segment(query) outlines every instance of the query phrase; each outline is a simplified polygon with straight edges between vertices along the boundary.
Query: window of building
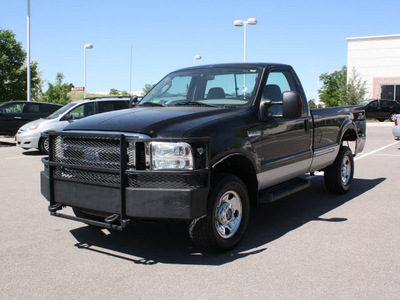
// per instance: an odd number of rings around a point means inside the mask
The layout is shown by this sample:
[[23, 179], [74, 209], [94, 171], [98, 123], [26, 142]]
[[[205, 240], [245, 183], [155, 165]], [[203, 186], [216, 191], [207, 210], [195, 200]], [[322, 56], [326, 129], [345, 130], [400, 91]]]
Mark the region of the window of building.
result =
[[381, 85], [381, 99], [393, 100], [400, 101], [400, 85]]

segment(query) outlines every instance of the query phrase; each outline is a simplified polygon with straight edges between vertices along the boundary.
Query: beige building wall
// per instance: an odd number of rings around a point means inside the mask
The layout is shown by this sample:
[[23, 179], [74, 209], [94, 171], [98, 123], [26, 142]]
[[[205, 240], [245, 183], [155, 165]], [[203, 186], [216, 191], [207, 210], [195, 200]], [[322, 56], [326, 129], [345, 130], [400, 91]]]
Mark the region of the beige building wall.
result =
[[[367, 81], [367, 92], [366, 99], [381, 99], [382, 85], [394, 85], [394, 90], [396, 90], [396, 85], [400, 85], [400, 34], [395, 35], [376, 36], [364, 37], [359, 37], [347, 38], [348, 46], [348, 79], [351, 74], [351, 70], [355, 67], [357, 72], [361, 75], [362, 79]], [[396, 99], [400, 98], [400, 86], [397, 88], [398, 92]]]

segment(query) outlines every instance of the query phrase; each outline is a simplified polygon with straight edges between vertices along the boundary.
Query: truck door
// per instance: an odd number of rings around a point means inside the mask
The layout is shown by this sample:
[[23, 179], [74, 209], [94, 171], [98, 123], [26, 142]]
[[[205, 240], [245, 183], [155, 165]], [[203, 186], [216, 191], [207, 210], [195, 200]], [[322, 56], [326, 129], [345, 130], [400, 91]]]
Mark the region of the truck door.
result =
[[258, 149], [262, 148], [261, 172], [258, 179], [260, 189], [262, 189], [293, 178], [308, 172], [312, 159], [312, 150], [311, 122], [305, 97], [302, 97], [303, 105], [303, 110], [300, 118], [290, 119], [285, 119], [282, 115], [282, 102], [283, 93], [287, 91], [297, 91], [301, 96], [305, 94], [299, 89], [299, 84], [290, 70], [282, 70], [276, 69], [269, 73], [263, 93], [263, 99], [270, 99], [272, 103], [277, 102], [269, 107], [267, 120], [261, 124], [262, 132], [261, 147], [257, 147]]

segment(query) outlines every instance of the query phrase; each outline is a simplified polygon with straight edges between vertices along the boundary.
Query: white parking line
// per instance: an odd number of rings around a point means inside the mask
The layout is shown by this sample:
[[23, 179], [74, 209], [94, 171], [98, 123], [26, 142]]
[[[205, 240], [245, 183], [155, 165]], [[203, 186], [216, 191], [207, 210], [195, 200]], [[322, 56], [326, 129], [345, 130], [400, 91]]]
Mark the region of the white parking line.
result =
[[395, 142], [390, 144], [375, 150], [360, 156], [355, 158], [354, 160], [358, 160], [366, 157], [380, 151], [392, 146], [399, 143], [399, 141], [397, 141]]
[[375, 154], [373, 155], [378, 156], [393, 157], [400, 157], [400, 154], [397, 155], [393, 154]]
[[30, 157], [31, 156], [21, 156], [17, 157], [9, 157], [4, 159], [10, 160], [14, 159], [18, 159]]

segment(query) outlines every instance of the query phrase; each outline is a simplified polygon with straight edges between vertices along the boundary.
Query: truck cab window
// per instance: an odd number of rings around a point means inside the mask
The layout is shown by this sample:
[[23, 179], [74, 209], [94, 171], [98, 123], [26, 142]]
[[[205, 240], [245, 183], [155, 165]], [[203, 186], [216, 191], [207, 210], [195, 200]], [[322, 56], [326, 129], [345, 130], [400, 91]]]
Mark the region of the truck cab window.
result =
[[182, 105], [203, 106], [216, 107], [214, 106], [227, 107], [250, 106], [255, 95], [255, 89], [261, 76], [261, 69], [254, 67], [238, 67], [199, 68], [194, 70], [190, 69], [172, 73], [167, 76], [162, 80], [144, 97], [138, 106], [177, 106]]
[[[281, 102], [283, 93], [289, 91], [294, 91], [298, 92], [295, 82], [290, 72], [286, 71], [272, 71], [268, 76], [266, 85], [264, 89], [263, 98], [271, 100], [273, 102]], [[270, 105], [268, 112], [269, 115], [278, 117], [282, 115], [282, 104]]]

